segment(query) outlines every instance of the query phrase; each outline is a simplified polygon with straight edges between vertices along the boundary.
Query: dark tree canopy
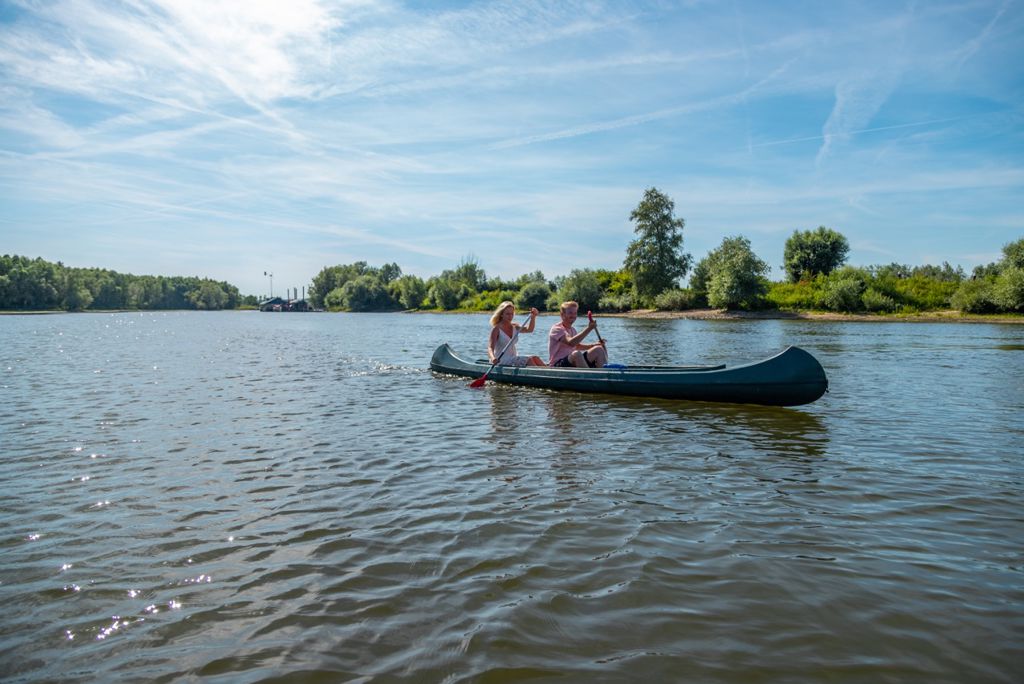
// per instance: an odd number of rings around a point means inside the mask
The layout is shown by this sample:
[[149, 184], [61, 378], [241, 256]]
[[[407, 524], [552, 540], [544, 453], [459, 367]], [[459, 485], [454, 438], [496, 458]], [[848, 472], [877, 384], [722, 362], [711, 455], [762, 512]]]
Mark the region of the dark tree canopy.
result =
[[629, 244], [623, 268], [631, 275], [638, 294], [644, 299], [651, 299], [665, 290], [676, 286], [678, 281], [688, 272], [692, 259], [691, 255], [682, 253], [684, 220], [673, 217], [674, 201], [653, 187], [645, 191], [644, 197], [630, 215], [630, 220], [636, 223], [634, 231], [638, 237]]

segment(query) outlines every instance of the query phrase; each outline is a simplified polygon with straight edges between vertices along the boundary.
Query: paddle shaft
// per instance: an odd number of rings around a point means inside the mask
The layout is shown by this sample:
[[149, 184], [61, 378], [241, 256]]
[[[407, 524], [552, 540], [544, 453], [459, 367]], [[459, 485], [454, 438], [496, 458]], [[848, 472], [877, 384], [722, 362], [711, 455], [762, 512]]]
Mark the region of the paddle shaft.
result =
[[597, 325], [593, 318], [592, 312], [588, 310], [588, 318], [590, 322], [594, 323], [594, 330], [600, 343], [603, 343], [603, 340], [597, 327]]

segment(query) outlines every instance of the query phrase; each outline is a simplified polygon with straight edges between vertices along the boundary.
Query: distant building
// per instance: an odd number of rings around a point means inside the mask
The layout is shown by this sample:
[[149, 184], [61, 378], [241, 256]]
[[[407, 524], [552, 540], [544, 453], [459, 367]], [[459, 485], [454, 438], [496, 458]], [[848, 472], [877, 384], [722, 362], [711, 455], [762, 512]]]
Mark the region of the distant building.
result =
[[278, 297], [273, 297], [259, 302], [259, 310], [265, 312], [285, 312], [294, 311], [301, 312], [314, 311], [314, 309], [307, 299], [285, 299]]

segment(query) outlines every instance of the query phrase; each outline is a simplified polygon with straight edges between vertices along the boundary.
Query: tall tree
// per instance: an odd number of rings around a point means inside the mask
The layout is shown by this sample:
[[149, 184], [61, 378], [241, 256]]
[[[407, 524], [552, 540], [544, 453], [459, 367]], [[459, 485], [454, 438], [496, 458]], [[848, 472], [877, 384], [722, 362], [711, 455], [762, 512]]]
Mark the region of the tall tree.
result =
[[815, 231], [795, 231], [785, 243], [784, 254], [784, 268], [790, 281], [797, 282], [806, 274], [813, 276], [819, 274], [827, 275], [845, 262], [849, 251], [849, 244], [846, 238], [838, 232], [820, 225]]
[[692, 256], [682, 252], [684, 219], [673, 217], [674, 201], [653, 187], [646, 190], [643, 198], [630, 215], [630, 220], [636, 223], [634, 231], [638, 237], [629, 244], [623, 268], [632, 276], [637, 292], [642, 299], [650, 300], [665, 290], [676, 286], [678, 281], [686, 275], [692, 262]]

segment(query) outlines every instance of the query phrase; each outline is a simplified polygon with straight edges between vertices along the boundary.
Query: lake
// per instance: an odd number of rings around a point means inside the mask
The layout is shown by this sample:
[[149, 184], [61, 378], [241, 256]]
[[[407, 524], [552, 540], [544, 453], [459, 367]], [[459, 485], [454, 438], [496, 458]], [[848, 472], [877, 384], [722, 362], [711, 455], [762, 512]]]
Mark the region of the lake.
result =
[[[613, 363], [746, 363], [797, 344], [818, 357], [832, 390], [813, 405], [791, 409], [580, 395], [494, 385], [473, 391], [464, 379], [436, 376], [427, 369], [432, 350], [445, 340], [470, 357], [486, 355], [487, 315], [150, 312], [0, 317], [0, 678], [10, 681], [408, 682], [623, 681], [776, 682], [1017, 682], [1024, 660], [1024, 325], [891, 322], [723, 321], [600, 319]], [[549, 315], [520, 344], [520, 353], [545, 353]]]

